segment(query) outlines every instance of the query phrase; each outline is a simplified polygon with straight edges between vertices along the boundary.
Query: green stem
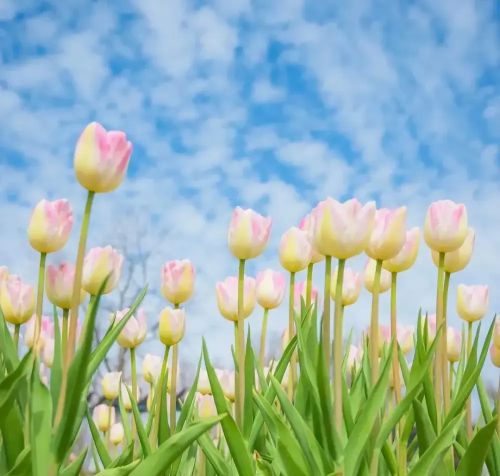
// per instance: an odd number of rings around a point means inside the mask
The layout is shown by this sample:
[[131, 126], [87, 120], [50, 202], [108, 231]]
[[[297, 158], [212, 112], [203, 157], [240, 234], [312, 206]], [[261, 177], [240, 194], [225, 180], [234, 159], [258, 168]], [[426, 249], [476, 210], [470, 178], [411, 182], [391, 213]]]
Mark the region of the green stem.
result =
[[264, 366], [265, 351], [266, 343], [267, 323], [269, 310], [268, 309], [264, 309], [264, 313], [263, 318], [261, 334], [260, 351], [260, 364], [263, 369]]
[[[288, 327], [289, 343], [295, 335], [294, 314], [294, 302], [295, 280], [295, 272], [290, 272], [289, 291], [289, 329]], [[288, 395], [291, 401], [293, 400], [294, 387], [296, 380], [296, 356], [295, 352], [291, 355], [290, 364], [290, 370], [288, 376]]]
[[245, 260], [239, 260], [238, 289], [238, 315], [237, 344], [236, 348], [238, 364], [238, 382], [239, 392], [236, 404], [236, 420], [239, 427], [241, 430], [243, 427], [243, 413], [245, 393], [244, 391], [245, 385], [245, 371], [244, 367], [245, 357], [244, 315], [244, 282]]
[[198, 469], [197, 476], [206, 476], [207, 472], [206, 463], [206, 457], [204, 453], [200, 447], [199, 449], [199, 454]]
[[156, 397], [155, 410], [154, 424], [153, 431], [151, 434], [151, 441], [152, 449], [154, 450], [157, 444], [161, 411], [162, 403], [164, 402], [164, 398], [162, 398], [162, 390], [166, 372], [169, 352], [170, 347], [166, 345], [162, 367], [160, 377], [157, 385], [155, 393]]
[[378, 378], [379, 343], [378, 340], [379, 320], [378, 316], [379, 306], [379, 299], [380, 281], [382, 266], [382, 261], [377, 259], [373, 285], [370, 331], [370, 364], [372, 372], [372, 386], [374, 386]]
[[[173, 347], [172, 370], [171, 380], [170, 395], [170, 427], [171, 435], [174, 435], [175, 431], [176, 421], [177, 395], [177, 378], [178, 356], [178, 343]], [[179, 309], [179, 304], [174, 304], [175, 309]]]
[[14, 328], [14, 342], [16, 349], [17, 350], [18, 350], [19, 344], [20, 326], [19, 324], [16, 324]]
[[[473, 436], [472, 421], [471, 397], [467, 398], [466, 409], [466, 423], [467, 435], [470, 442]], [[467, 350], [467, 354], [468, 360], [470, 355], [472, 346], [473, 324], [472, 322], [468, 322]]]
[[[137, 404], [137, 399], [138, 394], [137, 383], [136, 358], [136, 353], [135, 348], [130, 348], [131, 367], [132, 389], [132, 395]], [[135, 420], [136, 419], [132, 418], [132, 422], [131, 435], [132, 440], [135, 440], [136, 434], [136, 427]]]
[[[444, 262], [444, 253], [439, 253], [438, 277], [437, 290], [437, 295], [436, 299], [437, 303], [436, 308], [436, 331], [441, 328], [441, 335], [437, 345], [437, 349], [435, 371], [435, 380], [434, 378], [436, 407], [439, 415], [443, 411], [442, 407], [444, 383], [443, 380], [443, 359], [446, 363], [446, 351], [447, 345], [446, 340], [446, 330], [443, 325], [443, 294]], [[439, 417], [437, 422], [438, 426], [438, 432], [440, 432], [443, 418]]]
[[[342, 435], [343, 422], [342, 405], [342, 362], [343, 354], [342, 350], [343, 344], [343, 328], [342, 309], [343, 283], [345, 264], [345, 259], [338, 259], [338, 265], [335, 295], [334, 330], [334, 414], [335, 424], [338, 434]], [[325, 301], [330, 301], [330, 291], [325, 296]], [[330, 368], [329, 363], [327, 368]], [[326, 285], [325, 292], [326, 294]]]
[[[450, 279], [450, 273], [444, 271], [444, 279], [442, 303], [443, 323], [444, 347], [444, 355], [442, 360], [443, 376], [444, 413], [443, 418], [446, 418], [450, 410], [451, 404], [451, 396], [449, 382], [447, 352], [447, 308]], [[443, 262], [444, 260], [444, 253], [443, 255]]]
[[35, 356], [38, 355], [39, 349], [38, 341], [40, 336], [41, 331], [42, 311], [43, 307], [44, 289], [45, 268], [46, 258], [46, 253], [40, 253], [39, 273], [38, 280], [38, 285], [36, 307], [36, 319], [34, 341], [33, 347]]
[[[400, 369], [398, 355], [397, 326], [397, 273], [392, 271], [391, 276], [391, 339], [394, 343], [392, 360], [393, 359], [392, 365], [394, 388], [395, 400], [396, 406], [402, 401], [402, 394], [400, 378]], [[403, 416], [398, 425], [399, 429], [399, 436], [401, 437], [405, 424], [405, 418]]]
[[[307, 271], [306, 292], [306, 311], [309, 312], [309, 309], [311, 305], [312, 297], [312, 288], [313, 272], [313, 268], [314, 264], [310, 263], [308, 266]], [[309, 315], [309, 319], [311, 318], [312, 314], [311, 312]]]
[[62, 355], [64, 359], [66, 356], [67, 348], [68, 330], [69, 310], [67, 309], [63, 309], [63, 313], [62, 334]]
[[101, 471], [100, 468], [98, 457], [95, 444], [92, 441], [92, 455], [95, 466], [95, 474], [99, 473]]
[[328, 370], [328, 375], [330, 375], [331, 370], [331, 345], [330, 322], [331, 318], [330, 313], [330, 298], [329, 300], [331, 284], [331, 256], [325, 256], [325, 268], [324, 291], [324, 310], [322, 324], [323, 344], [326, 367]]
[[78, 310], [80, 302], [81, 292], [83, 265], [91, 211], [93, 200], [95, 193], [90, 191], [88, 193], [82, 224], [75, 268], [75, 274], [73, 286], [73, 292], [71, 302], [71, 307], [67, 350], [67, 354], [63, 361], [63, 369], [60, 396], [58, 403], [58, 407], [55, 422], [56, 428], [61, 419], [65, 402], [67, 381], [69, 366], [75, 351], [76, 343], [76, 336], [78, 317]]

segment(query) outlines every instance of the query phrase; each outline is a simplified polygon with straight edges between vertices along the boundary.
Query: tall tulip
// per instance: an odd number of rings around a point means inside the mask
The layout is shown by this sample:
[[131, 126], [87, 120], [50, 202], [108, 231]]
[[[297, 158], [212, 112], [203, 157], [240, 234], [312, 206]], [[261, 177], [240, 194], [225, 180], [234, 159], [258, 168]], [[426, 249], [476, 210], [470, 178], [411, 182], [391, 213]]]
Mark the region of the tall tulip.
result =
[[[363, 281], [363, 277], [361, 273], [357, 273], [350, 268], [345, 268], [344, 272], [342, 288], [342, 307], [349, 306], [355, 303], [359, 297]], [[332, 299], [335, 300], [335, 293], [338, 276], [338, 268], [336, 268], [333, 273], [330, 294]]]
[[114, 290], [117, 286], [120, 278], [123, 265], [124, 257], [110, 246], [103, 247], [105, 248], [98, 247], [92, 248], [85, 257], [83, 270], [82, 285], [83, 289], [93, 296], [97, 295], [101, 286], [106, 278], [108, 279], [102, 294], [107, 294]]
[[150, 354], [146, 354], [143, 359], [142, 366], [142, 373], [144, 381], [151, 385], [155, 385], [158, 381], [160, 375], [162, 362], [162, 358], [158, 356]]
[[462, 333], [457, 329], [449, 327], [447, 334], [447, 359], [449, 363], [449, 381], [449, 388], [451, 392], [453, 389], [453, 385], [454, 363], [459, 362], [461, 356], [462, 340]]
[[161, 291], [166, 300], [174, 304], [182, 304], [191, 298], [194, 291], [195, 273], [195, 269], [190, 260], [187, 259], [183, 260], [176, 260], [168, 262], [162, 267], [162, 274]]
[[[216, 292], [219, 311], [224, 318], [233, 322], [238, 322], [238, 292], [239, 280], [235, 277], [227, 277], [224, 281], [216, 283]], [[255, 307], [255, 295], [256, 283], [254, 278], [244, 276], [244, 297], [242, 313], [243, 320], [251, 315]]]
[[94, 407], [93, 414], [93, 419], [99, 431], [106, 432], [110, 430], [111, 426], [115, 423], [116, 419], [115, 409], [105, 404], [101, 404]]
[[[376, 282], [377, 264], [375, 260], [370, 259], [369, 258], [365, 264], [364, 273], [364, 283], [365, 287], [370, 293], [374, 294], [375, 290]], [[391, 287], [391, 274], [387, 271], [385, 269], [381, 269], [378, 281], [378, 293], [381, 294], [387, 292]]]
[[263, 368], [266, 344], [267, 322], [269, 310], [277, 308], [283, 300], [286, 288], [286, 281], [285, 277], [282, 273], [276, 272], [270, 269], [266, 269], [266, 270], [259, 272], [256, 279], [256, 300], [264, 309], [263, 321], [261, 331], [260, 353], [259, 354], [261, 367]]

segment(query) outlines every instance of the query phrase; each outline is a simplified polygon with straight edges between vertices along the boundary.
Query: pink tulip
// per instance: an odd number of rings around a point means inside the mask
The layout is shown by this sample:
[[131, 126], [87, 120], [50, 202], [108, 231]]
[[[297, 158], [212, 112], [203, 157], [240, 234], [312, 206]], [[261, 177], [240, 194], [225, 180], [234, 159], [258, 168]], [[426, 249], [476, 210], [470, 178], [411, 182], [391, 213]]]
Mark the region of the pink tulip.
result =
[[154, 384], [159, 381], [161, 371], [162, 363], [162, 358], [156, 355], [146, 354], [143, 360], [142, 367], [142, 374], [145, 381], [150, 384]]
[[427, 245], [434, 251], [446, 253], [452, 252], [460, 248], [466, 239], [467, 233], [467, 213], [465, 205], [461, 204], [456, 204], [450, 200], [443, 200], [432, 203], [429, 207], [426, 215], [424, 227], [424, 238]]
[[457, 293], [457, 311], [459, 316], [467, 322], [473, 322], [482, 319], [487, 313], [489, 305], [489, 287], [480, 285], [468, 286], [462, 284], [458, 286]]
[[[120, 346], [131, 349], [135, 348], [145, 340], [147, 333], [147, 322], [145, 313], [141, 308], [137, 312], [136, 317], [131, 316], [118, 336], [117, 341]], [[126, 315], [131, 309], [127, 308], [110, 316], [110, 321], [117, 325]]]
[[490, 357], [492, 362], [495, 367], [500, 368], [500, 348], [492, 344], [490, 347]]
[[[54, 326], [53, 322], [51, 318], [46, 316], [42, 316], [41, 319], [40, 344], [40, 348], [43, 349], [44, 344], [47, 340], [54, 339]], [[36, 315], [33, 315], [31, 319], [27, 323], [25, 333], [25, 340], [27, 348], [32, 348], [34, 341], [36, 321]]]
[[273, 219], [264, 217], [250, 209], [245, 210], [237, 206], [234, 211], [229, 225], [228, 238], [228, 242], [231, 253], [238, 259], [250, 259], [255, 258], [262, 254], [266, 247], [269, 239]]
[[51, 253], [61, 250], [67, 243], [73, 224], [74, 218], [72, 208], [68, 200], [63, 199], [50, 202], [46, 200], [41, 200], [36, 206], [32, 213], [28, 229], [28, 236], [31, 246], [37, 251], [41, 253]]
[[303, 270], [307, 268], [312, 258], [312, 247], [307, 232], [295, 227], [293, 227], [284, 233], [281, 239], [279, 249], [279, 258], [281, 264], [285, 270], [295, 273]]
[[286, 279], [283, 274], [269, 269], [259, 272], [256, 279], [256, 298], [258, 303], [265, 309], [275, 309], [280, 305], [284, 297], [286, 286]]
[[320, 262], [325, 259], [325, 256], [317, 252], [314, 247], [314, 236], [315, 222], [314, 213], [312, 212], [305, 216], [302, 220], [299, 225], [299, 229], [306, 231], [309, 240], [313, 249], [312, 256], [310, 262], [314, 264]]
[[454, 328], [450, 327], [447, 330], [447, 357], [449, 362], [459, 362], [460, 358], [462, 343], [462, 335], [460, 331]]
[[186, 259], [181, 261], [176, 260], [166, 263], [162, 268], [162, 279], [161, 290], [164, 297], [169, 301], [175, 304], [180, 304], [185, 302], [192, 297], [194, 290], [195, 270], [190, 260]]
[[[396, 329], [396, 337], [401, 350], [404, 355], [408, 354], [411, 350], [413, 346], [413, 342], [414, 326], [405, 326], [397, 324]], [[382, 340], [390, 346], [392, 338], [391, 335], [391, 326], [384, 326], [380, 326]]]
[[[301, 297], [305, 302], [307, 295], [307, 281], [303, 281], [295, 283], [294, 290], [294, 306], [295, 312], [299, 313], [301, 309]], [[318, 299], [317, 307], [319, 305], [320, 298], [317, 290], [312, 284], [311, 293], [311, 302], [314, 303]]]
[[102, 284], [106, 278], [108, 278], [103, 294], [109, 293], [115, 289], [118, 284], [121, 274], [124, 258], [115, 250], [110, 245], [103, 248], [99, 247], [92, 248], [87, 254], [84, 261], [82, 280], [82, 286], [85, 291], [92, 295], [97, 295]]
[[183, 308], [179, 309], [172, 309], [171, 307], [167, 307], [160, 312], [159, 323], [159, 333], [160, 341], [165, 345], [170, 347], [179, 343], [182, 339], [185, 333], [185, 311]]
[[[372, 259], [368, 259], [365, 264], [364, 283], [367, 290], [371, 293], [373, 293], [375, 277], [376, 267], [376, 262]], [[380, 277], [379, 292], [381, 294], [387, 292], [391, 287], [391, 274], [386, 270], [382, 268]]]
[[5, 320], [9, 323], [16, 325], [20, 325], [26, 323], [33, 315], [35, 308], [35, 290], [34, 286], [25, 284], [15, 275], [9, 275], [7, 279], [0, 283], [0, 306], [4, 315]]
[[[467, 230], [467, 235], [465, 240], [461, 247], [452, 252], [446, 253], [444, 261], [444, 271], [450, 273], [455, 273], [461, 271], [469, 264], [474, 250], [475, 240], [475, 232], [473, 228], [469, 227]], [[434, 264], [438, 267], [439, 265], [439, 253], [432, 250], [431, 253]]]
[[7, 280], [9, 274], [8, 272], [8, 268], [5, 266], [0, 266], [0, 282]]
[[389, 260], [383, 261], [382, 267], [390, 272], [402, 272], [407, 270], [412, 267], [416, 260], [418, 253], [420, 238], [420, 228], [415, 227], [406, 232], [405, 242], [402, 249], [396, 256]]
[[195, 400], [198, 412], [199, 417], [203, 419], [213, 417], [217, 415], [217, 411], [213, 395], [207, 394], [203, 395], [203, 394], [197, 392], [195, 395]]
[[92, 122], [83, 131], [77, 143], [74, 158], [74, 167], [77, 180], [87, 190], [98, 193], [106, 193], [115, 190], [123, 180], [128, 167], [132, 150], [132, 143], [128, 141], [124, 132], [118, 131], [106, 131], [98, 122]]
[[[348, 306], [354, 304], [359, 297], [363, 280], [363, 274], [354, 272], [351, 268], [345, 268], [344, 272], [342, 288], [342, 306]], [[335, 300], [335, 296], [338, 272], [338, 267], [336, 267], [332, 276], [331, 283], [331, 289], [330, 293], [333, 300]]]
[[496, 317], [494, 327], [493, 338], [493, 342], [495, 346], [500, 347], [500, 317]]
[[349, 349], [349, 352], [347, 358], [347, 362], [346, 369], [347, 367], [347, 372], [351, 372], [353, 368], [359, 369], [361, 364], [363, 355], [363, 351], [361, 347], [359, 348], [353, 345], [351, 345]]
[[[49, 300], [52, 304], [67, 310], [71, 308], [71, 303], [75, 274], [75, 267], [73, 264], [66, 262], [62, 262], [59, 266], [49, 265], [46, 272], [46, 293]], [[86, 297], [86, 292], [81, 288], [80, 295], [80, 305]]]
[[[224, 318], [234, 322], [236, 322], [238, 318], [238, 311], [237, 307], [238, 299], [238, 277], [228, 277], [225, 281], [216, 283], [216, 288], [217, 300], [219, 311]], [[255, 305], [255, 292], [256, 284], [255, 279], [245, 276], [244, 279], [244, 292], [243, 317], [246, 318], [253, 312]]]
[[369, 246], [366, 250], [366, 254], [373, 259], [378, 260], [387, 260], [396, 257], [403, 247], [406, 240], [406, 214], [407, 208], [404, 206], [393, 210], [383, 208], [376, 210], [374, 222], [374, 228], [370, 238]]

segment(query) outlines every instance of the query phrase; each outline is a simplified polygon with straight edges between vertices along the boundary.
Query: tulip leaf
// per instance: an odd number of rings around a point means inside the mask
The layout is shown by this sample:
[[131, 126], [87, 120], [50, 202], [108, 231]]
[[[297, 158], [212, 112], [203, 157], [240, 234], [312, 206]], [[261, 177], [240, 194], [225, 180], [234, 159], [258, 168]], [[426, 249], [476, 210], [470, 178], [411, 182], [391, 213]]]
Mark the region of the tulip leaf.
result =
[[[57, 409], [59, 399], [62, 376], [62, 361], [61, 338], [61, 332], [59, 324], [59, 320], [55, 304], [53, 307], [54, 329], [54, 356], [50, 376], [50, 388], [52, 400], [52, 408]], [[55, 418], [56, 412], [53, 412], [53, 421]]]
[[20, 360], [11, 334], [8, 329], [1, 307], [0, 310], [0, 350], [2, 354], [4, 364], [8, 373], [12, 373], [19, 364]]
[[13, 468], [8, 472], [6, 476], [23, 476], [31, 474], [32, 463], [31, 462], [31, 446], [26, 446], [22, 452], [19, 455]]
[[[86, 412], [86, 417], [96, 450], [103, 465], [106, 469], [111, 463], [111, 458], [106, 447], [106, 446], [102, 440], [100, 433], [93, 419], [88, 407], [87, 405]], [[110, 431], [110, 429], [107, 430]]]
[[[159, 402], [160, 404], [160, 417], [158, 439], [158, 445], [160, 445], [166, 441], [170, 436], [170, 431], [168, 415], [167, 400], [167, 391], [168, 377], [169, 371], [167, 367], [163, 380], [158, 382], [156, 388], [156, 393], [160, 398]], [[158, 388], [161, 382], [162, 386], [161, 390]]]
[[[101, 476], [128, 476], [132, 474], [138, 467], [141, 462], [140, 460], [131, 463], [126, 466], [107, 469], [98, 473]], [[144, 473], [144, 475], [149, 474], [150, 473]], [[154, 474], [159, 474], [158, 472]]]
[[243, 435], [246, 440], [249, 438], [253, 424], [254, 418], [254, 413], [253, 390], [255, 386], [255, 369], [253, 363], [253, 353], [251, 343], [250, 327], [247, 333], [247, 338], [245, 358], [244, 366], [245, 370], [245, 385], [244, 389], [245, 397], [244, 401], [243, 424]]
[[118, 393], [118, 404], [119, 408], [120, 416], [124, 430], [124, 434], [126, 441], [128, 445], [132, 442], [132, 438], [130, 424], [128, 415], [124, 405], [123, 398], [121, 390], [122, 386], [122, 382], [120, 378], [120, 390]]
[[179, 416], [177, 423], [175, 432], [177, 433], [181, 431], [189, 415], [192, 410], [192, 408], [197, 390], [199, 378], [199, 375], [201, 367], [202, 356], [200, 353], [200, 356], [196, 373], [193, 383], [185, 401]]
[[117, 468], [131, 464], [133, 460], [133, 456], [135, 441], [127, 445], [125, 450], [121, 453], [119, 457], [112, 462], [106, 469]]
[[216, 474], [220, 476], [227, 476], [231, 474], [231, 469], [224, 459], [224, 458], [219, 451], [215, 446], [213, 441], [207, 433], [205, 433], [198, 438], [198, 443], [203, 452], [213, 468]]
[[76, 476], [80, 475], [82, 467], [85, 461], [86, 456], [88, 451], [88, 447], [85, 447], [75, 460], [59, 473], [59, 476]]
[[138, 435], [141, 446], [143, 451], [143, 455], [146, 457], [151, 454], [151, 447], [145, 430], [143, 424], [135, 399], [131, 391], [127, 385], [125, 385], [125, 388], [128, 393], [132, 408], [132, 411], [135, 422]]

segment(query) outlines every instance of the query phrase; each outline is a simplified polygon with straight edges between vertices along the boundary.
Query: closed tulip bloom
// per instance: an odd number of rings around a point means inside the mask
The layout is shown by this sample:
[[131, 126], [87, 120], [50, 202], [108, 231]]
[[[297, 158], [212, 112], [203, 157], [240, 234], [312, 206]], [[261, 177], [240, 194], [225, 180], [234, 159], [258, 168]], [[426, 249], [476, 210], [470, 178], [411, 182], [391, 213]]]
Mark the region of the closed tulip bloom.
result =
[[[135, 318], [134, 316], [130, 317], [122, 330], [116, 339], [118, 344], [122, 347], [132, 349], [137, 347], [145, 340], [147, 333], [147, 322], [144, 310], [139, 309]], [[127, 308], [114, 314], [110, 316], [110, 321], [117, 325], [126, 315], [131, 309]]]
[[437, 252], [449, 253], [458, 249], [463, 245], [467, 235], [467, 213], [465, 205], [461, 204], [456, 204], [450, 200], [443, 200], [432, 203], [429, 207], [426, 215], [424, 227], [424, 239], [429, 248]]
[[352, 369], [354, 368], [358, 370], [360, 369], [363, 354], [363, 350], [351, 344], [350, 346], [347, 358], [347, 362], [346, 366], [347, 372], [351, 373]]
[[110, 432], [110, 440], [113, 445], [117, 446], [123, 442], [124, 438], [124, 428], [122, 424], [120, 423], [116, 423], [111, 427]]
[[51, 253], [61, 250], [67, 243], [73, 224], [74, 218], [72, 209], [69, 201], [64, 199], [51, 202], [44, 199], [38, 203], [32, 213], [28, 229], [28, 236], [31, 246], [37, 251], [41, 253]]
[[[348, 306], [354, 304], [359, 297], [363, 281], [363, 277], [361, 273], [357, 273], [349, 268], [345, 268], [344, 273], [342, 291], [342, 306]], [[331, 281], [331, 285], [330, 294], [332, 299], [335, 300], [335, 294], [338, 272], [338, 266], [334, 271]]]
[[458, 286], [457, 293], [457, 311], [459, 316], [464, 320], [468, 322], [474, 322], [483, 318], [487, 314], [489, 303], [489, 287], [480, 285], [468, 286], [462, 284]]
[[375, 203], [371, 202], [363, 206], [355, 198], [342, 203], [328, 197], [325, 202], [320, 203], [313, 212], [315, 222], [314, 243], [315, 249], [321, 254], [339, 259], [347, 259], [358, 255], [367, 249], [374, 226]]
[[449, 327], [447, 330], [447, 355], [448, 361], [454, 363], [459, 361], [460, 359], [462, 343], [462, 335], [460, 331], [454, 328]]
[[186, 259], [181, 261], [177, 260], [171, 261], [165, 264], [162, 268], [162, 276], [161, 291], [165, 299], [175, 304], [180, 304], [186, 302], [194, 294], [195, 270], [190, 260]]
[[[219, 311], [224, 318], [237, 323], [238, 317], [238, 277], [228, 277], [225, 281], [216, 283], [216, 292]], [[255, 279], [245, 276], [244, 279], [244, 292], [243, 315], [244, 319], [250, 316], [255, 307], [255, 295], [256, 283]]]
[[227, 399], [231, 401], [235, 400], [235, 371], [225, 370], [220, 378], [220, 383], [224, 394]]
[[325, 259], [325, 256], [317, 252], [317, 251], [314, 247], [314, 238], [315, 222], [314, 213], [311, 213], [305, 216], [302, 220], [299, 225], [299, 229], [306, 231], [313, 250], [311, 259], [309, 263], [315, 264]]
[[311, 260], [312, 254], [312, 249], [307, 232], [295, 227], [293, 227], [284, 233], [281, 239], [279, 247], [279, 257], [282, 267], [289, 272], [299, 272], [307, 268]]
[[[365, 269], [364, 280], [365, 288], [371, 293], [373, 293], [374, 281], [375, 277], [376, 265], [376, 261], [369, 259], [365, 265]], [[391, 274], [387, 270], [383, 269], [381, 270], [379, 292], [381, 294], [387, 292], [391, 287]]]
[[[132, 405], [127, 388], [129, 389], [131, 394], [133, 395], [132, 387], [129, 385], [122, 382], [121, 385], [120, 392], [121, 390], [121, 396], [125, 410], [130, 411], [132, 411]], [[138, 386], [137, 388], [137, 392], [134, 399], [135, 399], [136, 404], [139, 400], [140, 398], [140, 392]]]
[[121, 380], [122, 376], [122, 372], [110, 372], [105, 374], [101, 382], [103, 396], [108, 400], [113, 400], [119, 397], [119, 393]]
[[[41, 316], [41, 327], [40, 331], [39, 344], [40, 350], [43, 349], [45, 341], [49, 339], [54, 339], [54, 326], [53, 322], [51, 318], [47, 316]], [[33, 314], [31, 318], [27, 323], [24, 337], [27, 348], [31, 349], [33, 347], [34, 341], [36, 322], [36, 315]]]
[[117, 287], [121, 274], [124, 258], [115, 250], [110, 245], [103, 248], [99, 247], [92, 248], [87, 254], [84, 261], [82, 280], [82, 286], [84, 290], [93, 295], [97, 295], [102, 284], [108, 276], [108, 279], [103, 294], [109, 293]]
[[[411, 351], [413, 347], [414, 326], [405, 326], [397, 324], [396, 329], [396, 337], [399, 345], [403, 354], [406, 355]], [[391, 326], [380, 326], [382, 340], [388, 345], [390, 345], [392, 340], [391, 333]]]
[[77, 180], [87, 190], [98, 193], [106, 193], [115, 190], [123, 180], [128, 167], [132, 150], [132, 143], [128, 141], [124, 132], [120, 131], [106, 131], [98, 122], [92, 122], [85, 128], [77, 142], [74, 158], [74, 167]]
[[492, 362], [495, 367], [500, 368], [500, 348], [499, 348], [493, 344], [490, 347], [490, 357]]
[[[429, 346], [434, 341], [437, 331], [437, 323], [436, 316], [437, 315], [433, 314], [427, 316], [427, 324], [428, 342]], [[425, 329], [425, 327], [426, 319], [423, 315], [421, 319], [422, 335], [424, 335]]]
[[[444, 263], [444, 271], [450, 273], [455, 273], [464, 269], [469, 263], [471, 259], [474, 248], [475, 238], [475, 232], [473, 228], [469, 227], [467, 230], [467, 235], [465, 240], [461, 247], [452, 252], [446, 253]], [[431, 250], [432, 258], [435, 265], [439, 267], [439, 254], [435, 251]]]
[[494, 327], [493, 338], [493, 342], [495, 346], [500, 347], [500, 317], [496, 317]]
[[112, 425], [116, 422], [116, 416], [114, 407], [110, 407], [106, 404], [100, 404], [95, 407], [93, 411], [93, 419], [99, 431], [104, 432], [108, 431]]
[[160, 375], [162, 366], [162, 358], [156, 355], [146, 354], [143, 360], [142, 365], [142, 372], [143, 378], [147, 383], [152, 384], [156, 384], [159, 380]]
[[255, 258], [262, 254], [268, 243], [272, 223], [272, 219], [261, 215], [250, 209], [245, 210], [237, 206], [233, 212], [228, 231], [228, 242], [231, 254], [238, 259], [243, 259], [245, 260]]
[[195, 393], [195, 401], [197, 406], [198, 412], [199, 417], [203, 419], [213, 417], [217, 415], [217, 411], [214, 399], [212, 395], [204, 395], [200, 393]]
[[45, 367], [51, 368], [53, 364], [54, 358], [55, 342], [53, 338], [49, 338], [44, 341], [43, 350], [43, 363], [47, 366]]
[[[307, 281], [302, 281], [294, 284], [294, 308], [295, 312], [299, 313], [301, 309], [301, 300], [306, 301], [307, 291]], [[314, 285], [312, 285], [311, 292], [311, 302], [314, 303], [318, 300], [317, 304], [319, 307], [319, 296], [318, 291]]]
[[[46, 286], [46, 293], [48, 298], [51, 303], [60, 308], [69, 310], [71, 307], [71, 301], [73, 292], [75, 273], [75, 267], [73, 264], [66, 262], [62, 262], [59, 266], [49, 265], [46, 271], [46, 278], [45, 282]], [[80, 291], [80, 298], [79, 305], [83, 302], [87, 293], [82, 288]]]
[[167, 307], [160, 313], [159, 324], [159, 336], [162, 343], [167, 346], [171, 346], [175, 345], [181, 341], [185, 333], [185, 309], [172, 309], [171, 307]]
[[406, 232], [405, 242], [402, 249], [396, 256], [389, 260], [383, 261], [382, 267], [388, 271], [397, 273], [405, 271], [411, 268], [415, 262], [418, 254], [420, 238], [420, 228], [415, 227]]
[[391, 210], [384, 207], [375, 211], [374, 227], [366, 253], [371, 258], [377, 260], [387, 260], [396, 257], [402, 249], [406, 240], [406, 216], [407, 208], [405, 206]]
[[283, 274], [269, 269], [267, 269], [258, 273], [256, 280], [256, 298], [259, 305], [266, 309], [275, 309], [280, 305], [284, 297], [286, 286], [286, 279]]
[[197, 391], [198, 392], [203, 395], [210, 394], [212, 393], [210, 382], [208, 376], [208, 374], [206, 370], [200, 370], [199, 376], [198, 380]]
[[0, 306], [4, 315], [5, 320], [9, 323], [16, 325], [20, 325], [26, 323], [33, 315], [35, 308], [35, 290], [34, 286], [25, 284], [15, 275], [10, 275], [7, 280], [0, 283]]

